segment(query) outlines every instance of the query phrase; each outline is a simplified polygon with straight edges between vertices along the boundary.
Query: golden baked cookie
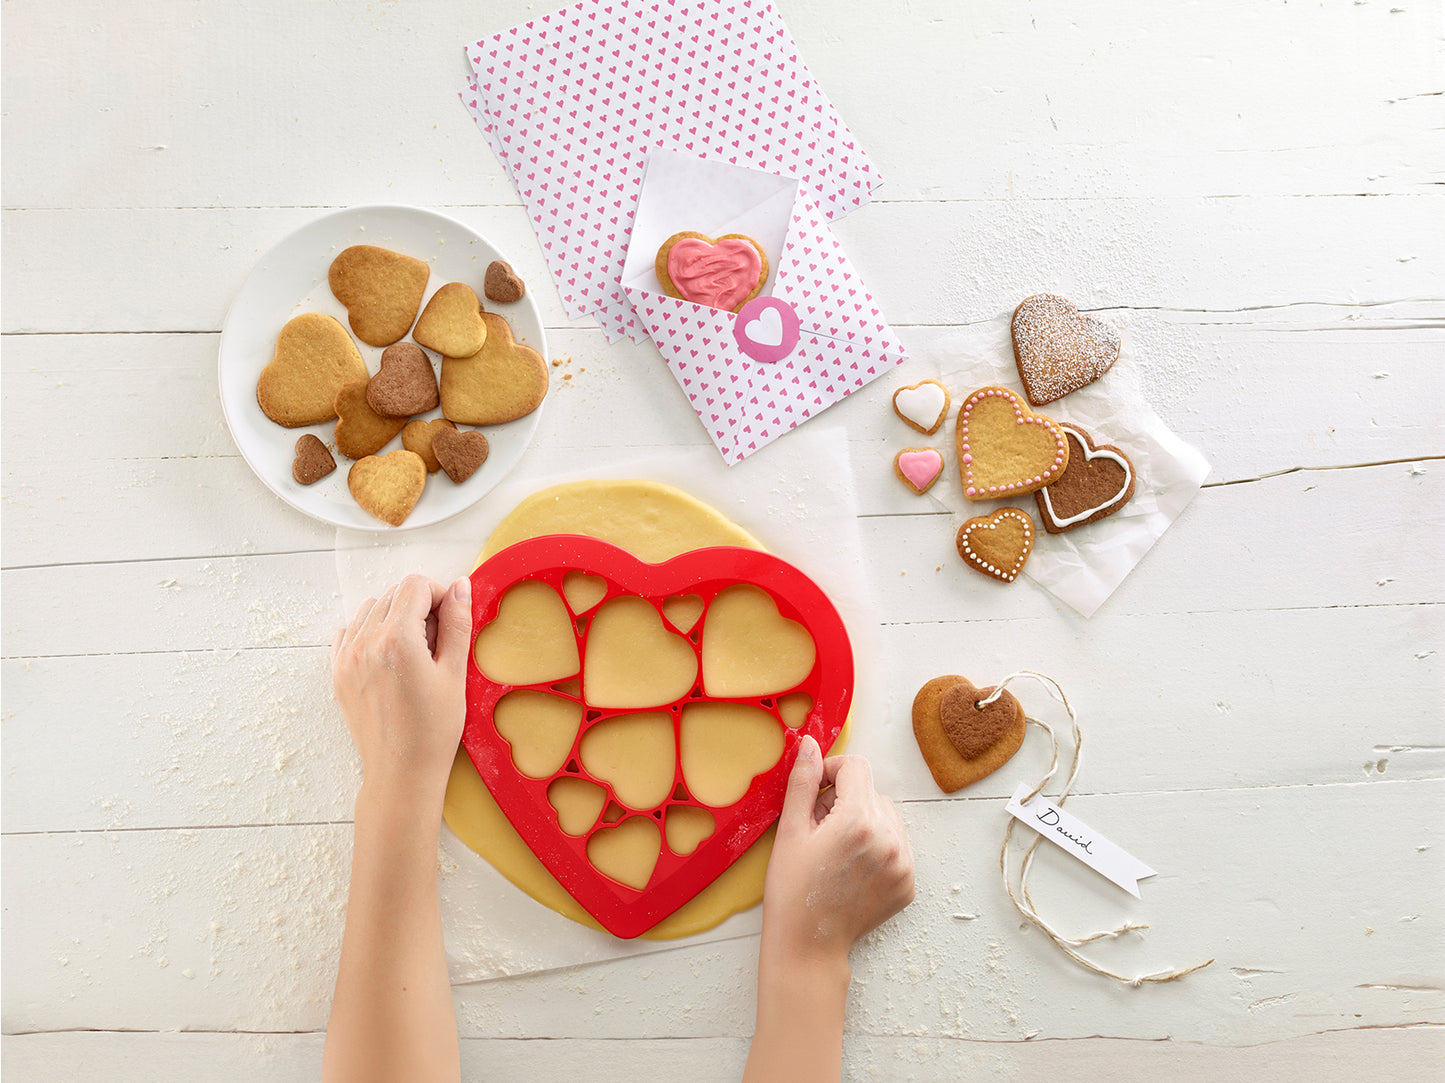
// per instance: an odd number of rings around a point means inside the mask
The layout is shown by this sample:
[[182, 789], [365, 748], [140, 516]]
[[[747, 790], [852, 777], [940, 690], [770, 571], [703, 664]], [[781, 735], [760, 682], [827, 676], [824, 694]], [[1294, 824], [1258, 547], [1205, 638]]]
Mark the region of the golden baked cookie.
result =
[[954, 792], [989, 775], [1005, 764], [1021, 747], [1027, 726], [1024, 711], [1016, 698], [1006, 690], [992, 703], [980, 708], [979, 703], [993, 694], [994, 687], [978, 689], [962, 676], [948, 675], [929, 680], [916, 694], [912, 709], [914, 734], [920, 750], [937, 785], [946, 793]]
[[1015, 497], [1046, 486], [1062, 474], [1068, 458], [1068, 445], [1058, 424], [1051, 418], [1032, 412], [1017, 394], [1006, 388], [990, 386], [977, 390], [967, 398], [959, 410], [956, 429], [956, 449], [964, 495], [973, 501]]
[[330, 265], [328, 279], [332, 293], [347, 309], [352, 330], [361, 341], [374, 346], [387, 346], [401, 339], [411, 327], [421, 306], [430, 272], [429, 265], [422, 260], [376, 246], [356, 245], [343, 250]]
[[401, 439], [403, 447], [420, 455], [427, 466], [428, 473], [435, 473], [442, 468], [436, 457], [433, 446], [437, 433], [443, 429], [455, 429], [455, 424], [443, 418], [428, 421], [417, 419], [408, 422], [401, 431]]
[[406, 423], [405, 419], [384, 417], [373, 410], [367, 401], [367, 381], [354, 381], [343, 386], [336, 396], [335, 411], [338, 418], [333, 437], [336, 448], [343, 455], [352, 459], [359, 459], [374, 454], [401, 431]]
[[440, 287], [428, 302], [416, 324], [412, 337], [419, 344], [447, 356], [468, 356], [482, 348], [488, 333], [488, 327], [482, 319], [480, 302], [471, 287], [459, 282], [451, 282]]
[[366, 366], [349, 334], [334, 317], [318, 313], [303, 313], [289, 320], [279, 333], [272, 360], [263, 368], [257, 383], [257, 403], [267, 416], [281, 425], [293, 428], [327, 421], [336, 416], [334, 406], [337, 393], [346, 382], [368, 377]]
[[1032, 549], [1035, 531], [1031, 518], [1019, 508], [1007, 507], [985, 516], [973, 518], [963, 524], [956, 535], [956, 546], [961, 557], [971, 568], [987, 576], [1005, 582], [1012, 582], [1022, 569]]
[[348, 475], [348, 487], [360, 506], [372, 515], [393, 526], [401, 526], [419, 500], [427, 479], [426, 467], [420, 456], [404, 449], [399, 449], [382, 456], [370, 455], [360, 459], [352, 465]]
[[443, 416], [459, 424], [482, 425], [501, 424], [529, 414], [541, 404], [550, 385], [547, 363], [535, 349], [515, 341], [510, 326], [504, 318], [494, 313], [484, 312], [480, 315], [487, 327], [486, 341], [479, 350], [468, 356], [444, 355], [441, 369], [440, 396]]

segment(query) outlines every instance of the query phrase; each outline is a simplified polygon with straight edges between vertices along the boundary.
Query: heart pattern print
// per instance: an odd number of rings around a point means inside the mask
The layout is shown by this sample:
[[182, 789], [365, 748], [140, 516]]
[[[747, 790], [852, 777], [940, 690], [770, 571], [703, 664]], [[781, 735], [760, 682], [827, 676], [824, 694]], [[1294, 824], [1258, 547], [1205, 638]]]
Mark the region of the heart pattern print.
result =
[[829, 221], [865, 204], [881, 178], [799, 56], [796, 43], [771, 4], [758, 0], [660, 2], [643, 0], [586, 1], [474, 42], [465, 48], [473, 73], [459, 96], [510, 175], [533, 223], [569, 319], [594, 313], [610, 341], [643, 334], [620, 282], [647, 153], [660, 147], [796, 178]]

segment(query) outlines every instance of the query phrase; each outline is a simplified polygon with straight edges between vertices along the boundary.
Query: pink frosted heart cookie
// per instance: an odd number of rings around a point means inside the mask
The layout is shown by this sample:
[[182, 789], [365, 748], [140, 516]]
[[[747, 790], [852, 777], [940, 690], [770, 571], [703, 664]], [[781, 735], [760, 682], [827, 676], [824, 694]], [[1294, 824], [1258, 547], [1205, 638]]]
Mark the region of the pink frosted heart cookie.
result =
[[894, 461], [895, 474], [916, 493], [921, 494], [927, 492], [940, 477], [944, 467], [943, 455], [937, 450], [932, 448], [907, 448], [898, 453]]
[[1053, 483], [1062, 473], [1068, 461], [1068, 444], [1057, 422], [1045, 415], [1033, 413], [1012, 390], [992, 386], [979, 389], [967, 398], [957, 415], [956, 446], [964, 495], [974, 501], [1018, 497]]
[[1109, 323], [1081, 314], [1073, 303], [1057, 295], [1039, 294], [1025, 299], [1017, 308], [1012, 319], [1011, 328], [1016, 363], [1030, 404], [1037, 406], [1046, 405], [1102, 377], [1119, 357], [1121, 342], [1119, 331]]
[[695, 231], [684, 231], [669, 237], [659, 249], [655, 262], [655, 271], [665, 293], [675, 298], [734, 312], [760, 293], [769, 272], [768, 260], [760, 244], [744, 234], [729, 234], [716, 239]]
[[950, 397], [946, 388], [936, 380], [925, 380], [917, 384], [901, 388], [894, 393], [893, 406], [895, 413], [909, 426], [926, 435], [934, 434], [942, 425], [950, 405]]

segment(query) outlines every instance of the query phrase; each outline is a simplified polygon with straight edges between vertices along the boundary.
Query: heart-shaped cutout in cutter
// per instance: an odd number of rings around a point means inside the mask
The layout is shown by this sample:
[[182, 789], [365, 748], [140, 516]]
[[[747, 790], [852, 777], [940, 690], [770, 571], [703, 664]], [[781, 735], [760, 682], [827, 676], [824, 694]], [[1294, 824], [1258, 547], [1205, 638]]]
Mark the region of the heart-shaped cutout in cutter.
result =
[[1109, 370], [1118, 358], [1121, 346], [1121, 334], [1113, 325], [1080, 313], [1077, 307], [1065, 298], [1050, 294], [1038, 294], [1025, 299], [1016, 309], [1010, 324], [1016, 363], [1029, 402], [1036, 406], [1046, 405], [1097, 380]]
[[1068, 444], [1060, 427], [1052, 418], [1032, 412], [1019, 396], [1007, 388], [988, 386], [971, 393], [960, 409], [957, 422], [956, 448], [965, 496], [974, 501], [1014, 497], [1041, 489], [1062, 474], [1068, 459]]
[[[523, 840], [569, 893], [609, 931], [625, 939], [639, 935], [686, 903], [742, 855], [778, 816], [799, 739], [808, 733], [825, 749], [832, 745], [845, 722], [852, 697], [853, 661], [846, 629], [828, 597], [802, 572], [767, 552], [727, 547], [694, 550], [661, 564], [646, 564], [622, 549], [588, 536], [552, 535], [521, 542], [493, 556], [473, 572], [473, 626], [482, 637], [513, 587], [553, 591], [565, 612], [564, 580], [578, 571], [607, 581], [609, 598], [602, 606], [635, 598], [663, 613], [665, 604], [682, 596], [702, 598], [703, 610], [692, 633], [680, 638], [696, 652], [700, 678], [684, 695], [645, 709], [666, 713], [682, 748], [685, 712], [709, 726], [709, 714], [735, 707], [756, 721], [766, 714], [776, 721], [782, 750], [772, 765], [754, 776], [740, 799], [724, 807], [706, 805], [690, 793], [680, 757], [675, 766], [675, 786], [657, 807], [638, 809], [620, 805], [612, 786], [587, 774], [580, 749], [590, 727], [638, 709], [605, 710], [589, 704], [585, 677], [577, 686], [552, 673], [534, 685], [508, 684], [485, 674], [474, 652], [467, 669], [467, 716], [462, 742], [485, 784]], [[704, 662], [710, 609], [718, 596], [741, 587], [762, 592], [776, 609], [778, 619], [800, 626], [812, 640], [815, 656], [811, 670], [794, 685], [754, 696], [709, 696]], [[565, 696], [580, 703], [585, 717], [575, 744], [559, 772], [544, 778], [526, 777], [515, 766], [510, 746], [493, 724], [498, 701], [518, 688]], [[685, 854], [671, 849], [663, 833], [658, 856], [641, 887], [602, 873], [587, 852], [590, 838], [638, 816], [662, 824], [678, 809], [695, 809], [711, 818], [716, 828], [701, 842], [688, 837]], [[549, 786], [570, 780], [599, 785], [611, 796], [601, 817], [575, 835], [563, 830], [548, 796]], [[575, 639], [578, 673], [586, 675], [588, 642], [601, 609], [555, 623]], [[778, 702], [803, 694], [813, 705], [796, 728], [780, 718]], [[597, 844], [605, 849], [613, 836], [605, 836]]]

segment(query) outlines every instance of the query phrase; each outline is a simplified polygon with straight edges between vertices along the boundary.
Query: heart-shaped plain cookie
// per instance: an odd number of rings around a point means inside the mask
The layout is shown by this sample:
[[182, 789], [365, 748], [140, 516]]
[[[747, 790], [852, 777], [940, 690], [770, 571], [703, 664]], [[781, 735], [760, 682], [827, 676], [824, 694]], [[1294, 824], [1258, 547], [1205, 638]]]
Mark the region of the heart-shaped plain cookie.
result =
[[480, 302], [470, 286], [459, 282], [451, 282], [440, 287], [428, 302], [417, 322], [412, 336], [416, 342], [445, 356], [468, 356], [482, 348], [488, 333], [488, 327], [482, 319]]
[[257, 403], [268, 417], [286, 427], [296, 427], [324, 422], [336, 416], [334, 405], [338, 391], [347, 382], [367, 379], [367, 369], [355, 344], [342, 325], [333, 317], [317, 313], [303, 313], [288, 321], [279, 333], [273, 358], [262, 370], [257, 385]]
[[928, 681], [916, 694], [911, 713], [915, 737], [936, 784], [946, 793], [952, 793], [996, 771], [1015, 754], [1023, 742], [1026, 726], [1024, 711], [1014, 695], [1004, 690], [994, 702], [984, 707], [977, 706], [992, 695], [994, 688], [977, 688], [960, 675], [947, 675]]
[[694, 231], [685, 231], [670, 236], [659, 249], [655, 262], [655, 271], [665, 293], [673, 297], [724, 310], [735, 312], [760, 293], [769, 273], [768, 257], [758, 242], [743, 234], [728, 234], [716, 239]]
[[437, 377], [430, 359], [422, 348], [410, 342], [400, 342], [387, 347], [381, 355], [379, 370], [370, 380], [367, 389], [367, 402], [376, 413], [390, 418], [407, 418], [435, 409], [439, 404]]
[[367, 381], [354, 381], [343, 386], [337, 393], [334, 404], [337, 421], [332, 438], [338, 451], [350, 459], [360, 459], [376, 453], [402, 430], [406, 422], [402, 419], [385, 417], [375, 412], [368, 403]]
[[1011, 322], [1011, 331], [1017, 367], [1030, 404], [1040, 406], [1052, 402], [1096, 380], [1106, 373], [1119, 357], [1121, 342], [1119, 331], [1109, 323], [1081, 314], [1073, 303], [1057, 295], [1039, 294], [1026, 299], [1017, 307]]
[[987, 576], [1005, 582], [1013, 582], [1022, 569], [1032, 549], [1035, 531], [1030, 517], [1018, 508], [1009, 507], [966, 521], [957, 533], [956, 544], [959, 554], [969, 566]]
[[307, 432], [297, 440], [293, 465], [293, 477], [299, 484], [310, 485], [333, 472], [336, 468], [336, 462], [330, 451], [316, 435]]
[[1071, 449], [1064, 473], [1052, 484], [1034, 493], [1043, 524], [1048, 532], [1057, 534], [1094, 522], [1113, 514], [1133, 497], [1136, 479], [1131, 460], [1117, 447], [1110, 445], [1095, 445], [1087, 431], [1070, 423], [1060, 423]]
[[453, 482], [459, 484], [470, 478], [485, 462], [489, 453], [489, 446], [486, 436], [474, 430], [463, 431], [453, 428], [437, 430], [432, 441], [432, 449], [441, 467]]
[[407, 422], [400, 433], [403, 447], [421, 456], [426, 465], [429, 474], [436, 472], [442, 468], [436, 457], [433, 447], [436, 434], [445, 429], [455, 430], [456, 426], [451, 422], [443, 418], [428, 420], [417, 419]]
[[911, 427], [929, 436], [937, 431], [943, 423], [950, 405], [950, 394], [942, 384], [934, 380], [926, 380], [916, 384], [898, 389], [893, 396], [893, 407], [896, 414]]
[[441, 369], [440, 394], [443, 416], [459, 424], [482, 425], [502, 424], [529, 414], [541, 404], [548, 390], [549, 378], [547, 363], [536, 350], [515, 341], [510, 326], [504, 318], [494, 313], [484, 312], [481, 317], [487, 328], [486, 340], [478, 351], [468, 356], [444, 355]]
[[956, 447], [964, 495], [975, 501], [1019, 496], [1049, 484], [1061, 474], [1067, 462], [1068, 446], [1059, 424], [1047, 416], [1033, 413], [1014, 391], [991, 385], [980, 389], [968, 397], [959, 411], [956, 429]]
[[356, 245], [343, 250], [330, 265], [328, 280], [332, 293], [347, 309], [352, 330], [361, 341], [374, 346], [387, 346], [401, 339], [411, 327], [423, 300], [430, 271], [429, 265], [422, 260], [376, 246]]
[[348, 475], [348, 487], [359, 505], [371, 514], [392, 526], [402, 525], [417, 503], [425, 486], [427, 474], [425, 465], [420, 456], [404, 449], [398, 449], [384, 456], [367, 456], [353, 464]]
[[484, 276], [484, 296], [489, 300], [500, 303], [512, 303], [521, 299], [525, 293], [525, 284], [508, 263], [499, 260], [489, 263]]
[[[483, 781], [524, 842], [571, 895], [608, 930], [621, 937], [637, 936], [679, 908], [736, 861], [777, 817], [798, 742], [804, 733], [830, 748], [848, 716], [854, 667], [846, 633], [828, 598], [793, 566], [752, 549], [697, 549], [659, 564], [646, 564], [625, 551], [591, 537], [551, 535], [516, 543], [473, 571], [473, 626], [479, 631], [468, 675], [464, 746]], [[771, 622], [767, 644], [775, 645], [801, 628], [814, 657], [800, 683], [773, 694], [714, 694], [703, 687], [707, 638], [741, 635], [735, 620], [750, 621], [760, 613]], [[582, 722], [569, 752], [549, 748], [550, 773], [522, 770], [518, 756], [532, 765], [523, 720], [509, 718], [500, 734], [502, 707], [524, 693], [552, 712], [560, 699], [580, 705]], [[528, 611], [513, 601], [524, 591], [537, 595]], [[606, 584], [600, 604], [595, 579]]]

